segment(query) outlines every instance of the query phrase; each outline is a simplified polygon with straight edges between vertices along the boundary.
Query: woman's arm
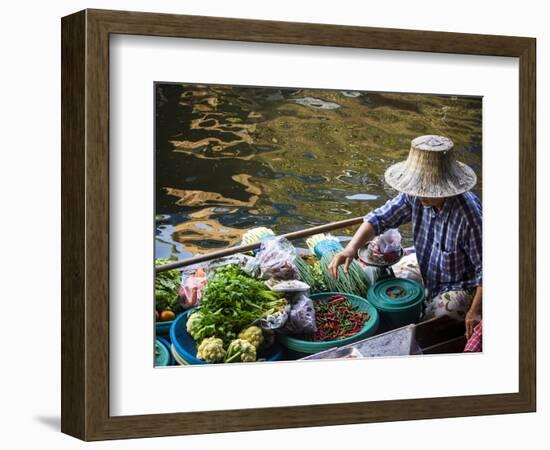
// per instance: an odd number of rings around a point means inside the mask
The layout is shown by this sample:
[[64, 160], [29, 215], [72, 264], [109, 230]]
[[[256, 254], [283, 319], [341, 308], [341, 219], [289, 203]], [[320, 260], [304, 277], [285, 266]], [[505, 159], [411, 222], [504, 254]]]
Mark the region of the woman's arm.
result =
[[353, 237], [350, 241], [345, 248], [353, 251], [354, 257], [357, 253], [357, 251], [376, 236], [376, 231], [373, 225], [369, 222], [364, 222], [356, 232]]
[[344, 250], [336, 254], [329, 265], [329, 270], [334, 279], [337, 277], [337, 270], [340, 265], [344, 264], [344, 271], [347, 272], [350, 265], [357, 253], [358, 249], [365, 245], [365, 244], [376, 236], [376, 232], [374, 226], [369, 222], [364, 222], [356, 232], [350, 242], [346, 246]]
[[400, 193], [395, 197], [384, 204], [384, 205], [365, 216], [364, 221], [344, 250], [335, 255], [329, 266], [329, 271], [335, 279], [337, 276], [337, 270], [340, 265], [344, 263], [344, 271], [347, 272], [349, 266], [355, 257], [359, 248], [363, 246], [377, 235], [382, 233], [390, 228], [396, 228], [401, 225], [411, 221], [412, 213], [412, 209], [410, 201], [406, 194]]
[[398, 228], [399, 226], [410, 222], [412, 218], [412, 205], [408, 195], [400, 192], [397, 196], [389, 200], [383, 205], [365, 216], [364, 221], [372, 224], [376, 235], [382, 234], [387, 230], [393, 228]]

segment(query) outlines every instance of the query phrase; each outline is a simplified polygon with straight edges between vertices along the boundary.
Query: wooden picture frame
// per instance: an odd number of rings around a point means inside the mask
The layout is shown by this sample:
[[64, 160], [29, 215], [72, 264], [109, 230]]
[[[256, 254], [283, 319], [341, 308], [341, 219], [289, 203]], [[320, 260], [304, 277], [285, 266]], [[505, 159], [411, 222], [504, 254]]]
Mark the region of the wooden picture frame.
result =
[[[129, 438], [345, 424], [525, 412], [536, 411], [536, 334], [535, 330], [536, 284], [536, 176], [535, 81], [536, 39], [529, 38], [345, 26], [100, 10], [85, 10], [63, 18], [62, 28], [62, 410], [61, 427], [63, 432], [85, 440]], [[517, 393], [266, 408], [256, 409], [113, 417], [109, 415], [109, 40], [110, 34], [125, 34], [358, 48], [513, 57], [519, 58], [520, 177], [519, 232], [521, 243], [519, 253], [519, 389]]]

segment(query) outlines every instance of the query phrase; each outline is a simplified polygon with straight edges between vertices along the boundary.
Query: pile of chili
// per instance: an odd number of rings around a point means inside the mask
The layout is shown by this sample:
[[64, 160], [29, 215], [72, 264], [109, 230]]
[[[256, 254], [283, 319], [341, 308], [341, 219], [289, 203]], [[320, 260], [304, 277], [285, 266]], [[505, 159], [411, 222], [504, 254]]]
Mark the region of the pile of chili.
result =
[[370, 318], [369, 313], [357, 311], [353, 306], [348, 298], [343, 295], [333, 295], [325, 301], [318, 301], [314, 303], [316, 319], [317, 329], [316, 333], [307, 340], [318, 341], [326, 341], [344, 338], [352, 336], [358, 333]]

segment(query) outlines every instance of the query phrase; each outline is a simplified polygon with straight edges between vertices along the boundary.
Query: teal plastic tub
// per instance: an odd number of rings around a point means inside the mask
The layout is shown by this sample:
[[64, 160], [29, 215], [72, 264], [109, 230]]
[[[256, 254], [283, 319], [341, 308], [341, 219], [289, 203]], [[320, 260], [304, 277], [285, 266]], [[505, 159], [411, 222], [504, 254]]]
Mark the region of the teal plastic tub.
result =
[[350, 344], [361, 340], [371, 336], [377, 332], [379, 323], [379, 315], [377, 309], [370, 304], [366, 299], [355, 295], [345, 293], [333, 292], [312, 294], [310, 297], [314, 302], [320, 302], [328, 300], [328, 298], [334, 295], [342, 295], [348, 298], [356, 310], [369, 313], [370, 319], [366, 322], [361, 330], [355, 335], [340, 339], [327, 341], [317, 342], [308, 341], [299, 339], [283, 334], [278, 334], [278, 341], [285, 347], [297, 354], [312, 354], [333, 348]]
[[423, 306], [423, 302], [427, 295], [427, 290], [419, 283], [412, 280], [397, 278], [390, 278], [376, 282], [369, 290], [367, 299], [379, 312], [382, 330], [387, 331], [410, 324], [416, 323], [419, 321]]
[[171, 355], [170, 350], [162, 340], [156, 339], [155, 342], [155, 367], [169, 366], [171, 362]]

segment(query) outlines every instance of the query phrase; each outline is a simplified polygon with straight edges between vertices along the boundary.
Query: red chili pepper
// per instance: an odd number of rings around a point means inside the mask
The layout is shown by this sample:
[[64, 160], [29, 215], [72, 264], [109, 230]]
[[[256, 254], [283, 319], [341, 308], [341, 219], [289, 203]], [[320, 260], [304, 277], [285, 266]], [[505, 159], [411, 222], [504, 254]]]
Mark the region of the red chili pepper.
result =
[[357, 312], [347, 297], [338, 294], [330, 297], [324, 302], [319, 302], [315, 304], [315, 308], [317, 327], [317, 331], [310, 339], [317, 341], [322, 341], [338, 339], [355, 335], [361, 330], [365, 322], [371, 319], [367, 312]]

